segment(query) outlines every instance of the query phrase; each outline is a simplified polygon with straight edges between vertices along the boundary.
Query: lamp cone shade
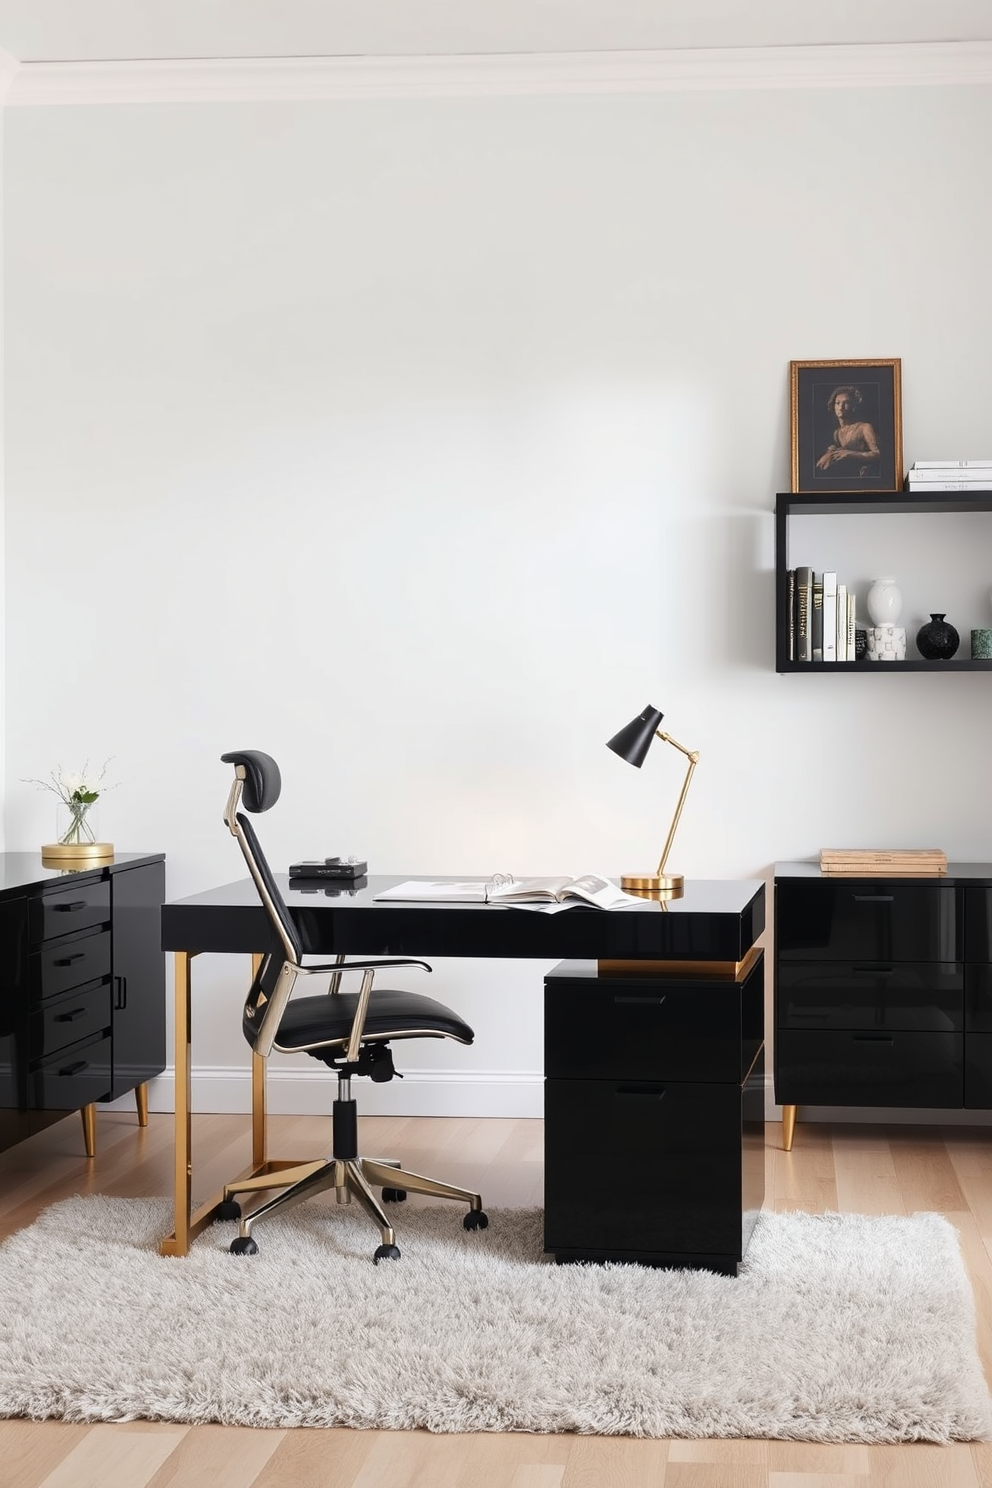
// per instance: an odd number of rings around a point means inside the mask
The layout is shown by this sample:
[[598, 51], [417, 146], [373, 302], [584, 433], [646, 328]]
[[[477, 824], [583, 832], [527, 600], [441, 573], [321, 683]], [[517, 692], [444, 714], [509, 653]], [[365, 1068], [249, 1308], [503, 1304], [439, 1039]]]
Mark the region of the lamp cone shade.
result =
[[638, 768], [642, 765], [663, 718], [662, 712], [649, 705], [643, 712], [607, 741], [607, 747], [626, 761]]

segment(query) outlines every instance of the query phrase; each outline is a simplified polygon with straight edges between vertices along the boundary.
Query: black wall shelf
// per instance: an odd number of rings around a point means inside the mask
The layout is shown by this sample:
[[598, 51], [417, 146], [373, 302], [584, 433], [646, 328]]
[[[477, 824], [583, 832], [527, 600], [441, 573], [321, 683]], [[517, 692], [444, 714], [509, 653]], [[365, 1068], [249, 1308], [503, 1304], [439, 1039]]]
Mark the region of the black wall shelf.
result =
[[789, 606], [787, 576], [790, 565], [788, 559], [788, 522], [794, 516], [837, 516], [972, 513], [992, 513], [992, 489], [972, 492], [872, 492], [826, 496], [810, 493], [780, 493], [776, 495], [775, 516], [776, 651], [776, 672], [781, 673], [839, 673], [903, 674], [909, 672], [946, 673], [972, 673], [992, 671], [992, 660], [957, 657], [951, 660], [932, 661], [915, 658], [899, 662], [811, 662], [790, 660], [788, 656]]

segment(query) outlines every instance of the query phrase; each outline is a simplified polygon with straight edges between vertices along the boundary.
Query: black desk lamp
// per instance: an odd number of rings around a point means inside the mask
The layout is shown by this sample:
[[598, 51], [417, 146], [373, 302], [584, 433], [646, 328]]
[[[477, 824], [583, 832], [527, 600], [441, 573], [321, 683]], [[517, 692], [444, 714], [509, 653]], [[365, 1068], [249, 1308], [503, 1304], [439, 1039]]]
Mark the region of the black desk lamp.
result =
[[666, 874], [665, 869], [690, 782], [699, 757], [698, 751], [691, 751], [659, 728], [663, 716], [662, 712], [650, 706], [608, 741], [608, 747], [625, 760], [640, 769], [655, 737], [669, 743], [687, 758], [688, 766], [658, 866], [654, 874], [630, 874], [621, 876], [621, 887], [626, 891], [651, 897], [679, 897], [684, 890], [684, 876], [675, 874]]

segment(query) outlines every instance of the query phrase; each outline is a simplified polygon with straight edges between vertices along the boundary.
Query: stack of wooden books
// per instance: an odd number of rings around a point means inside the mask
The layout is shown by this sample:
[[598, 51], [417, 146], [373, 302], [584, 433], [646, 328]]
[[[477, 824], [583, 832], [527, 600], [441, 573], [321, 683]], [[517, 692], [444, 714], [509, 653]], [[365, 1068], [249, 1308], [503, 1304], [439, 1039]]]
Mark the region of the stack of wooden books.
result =
[[932, 849], [823, 849], [820, 853], [820, 869], [824, 874], [895, 875], [930, 876], [947, 873], [947, 857], [944, 850]]

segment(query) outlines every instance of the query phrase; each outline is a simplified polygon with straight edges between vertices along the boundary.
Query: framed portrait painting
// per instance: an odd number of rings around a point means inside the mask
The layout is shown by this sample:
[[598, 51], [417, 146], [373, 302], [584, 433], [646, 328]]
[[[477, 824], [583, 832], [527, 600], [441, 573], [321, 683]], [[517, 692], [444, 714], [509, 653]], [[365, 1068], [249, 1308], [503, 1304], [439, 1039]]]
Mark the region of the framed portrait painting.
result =
[[791, 361], [791, 457], [792, 491], [798, 493], [842, 493], [902, 490], [904, 473], [902, 467], [901, 368], [900, 359], [858, 359], [847, 361]]

